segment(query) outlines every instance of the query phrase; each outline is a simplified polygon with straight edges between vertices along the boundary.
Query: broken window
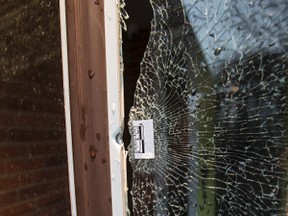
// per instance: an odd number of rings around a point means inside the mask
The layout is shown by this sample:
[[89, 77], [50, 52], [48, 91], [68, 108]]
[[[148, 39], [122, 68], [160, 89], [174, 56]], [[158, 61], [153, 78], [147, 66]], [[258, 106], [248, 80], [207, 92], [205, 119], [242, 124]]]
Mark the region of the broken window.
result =
[[[287, 153], [288, 147], [287, 88], [288, 2], [284, 0], [237, 0], [150, 0], [154, 13], [150, 37], [141, 66], [141, 72], [137, 84], [133, 106], [131, 110], [129, 126], [132, 139], [129, 149], [129, 157], [133, 172], [133, 185], [131, 191], [133, 203], [132, 215], [234, 215], [286, 215], [287, 198]], [[145, 137], [145, 130], [139, 121], [153, 122], [154, 140]], [[141, 153], [145, 154], [146, 145], [154, 147], [154, 155], [139, 157]]]

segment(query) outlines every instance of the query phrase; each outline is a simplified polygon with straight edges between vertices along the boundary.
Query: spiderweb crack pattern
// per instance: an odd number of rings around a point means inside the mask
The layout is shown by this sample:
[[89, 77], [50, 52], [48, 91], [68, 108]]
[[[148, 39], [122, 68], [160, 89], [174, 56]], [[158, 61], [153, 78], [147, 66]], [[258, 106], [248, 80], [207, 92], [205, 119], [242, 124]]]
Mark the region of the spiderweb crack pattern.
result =
[[153, 119], [154, 125], [155, 159], [134, 159], [132, 141], [129, 147], [129, 158], [133, 172], [133, 186], [131, 190], [133, 202], [133, 215], [206, 215], [229, 215], [233, 216], [248, 215], [256, 216], [263, 215], [286, 215], [287, 177], [287, 122], [287, 62], [288, 2], [284, 0], [271, 1], [225, 0], [150, 0], [154, 13], [150, 37], [141, 66], [141, 71], [137, 84], [134, 103], [130, 113], [129, 129], [132, 134], [132, 121]]

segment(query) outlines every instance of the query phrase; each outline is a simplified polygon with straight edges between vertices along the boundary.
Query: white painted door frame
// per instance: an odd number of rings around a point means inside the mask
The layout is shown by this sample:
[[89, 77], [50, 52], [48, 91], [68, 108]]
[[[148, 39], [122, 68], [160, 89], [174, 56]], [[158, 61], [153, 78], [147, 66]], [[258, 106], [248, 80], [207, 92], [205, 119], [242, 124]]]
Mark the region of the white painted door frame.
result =
[[112, 206], [113, 216], [122, 216], [126, 215], [126, 194], [127, 190], [126, 177], [126, 155], [124, 146], [122, 141], [122, 137], [124, 120], [124, 96], [123, 75], [121, 69], [120, 55], [121, 37], [119, 1], [111, 0], [104, 1], [105, 31], [106, 55], [106, 68], [107, 82], [108, 104], [109, 139], [110, 141], [110, 161], [112, 196]]
[[[105, 29], [106, 64], [108, 111], [110, 154], [111, 187], [112, 195], [112, 208], [113, 216], [122, 216], [126, 215], [127, 194], [126, 171], [126, 154], [121, 136], [123, 128], [124, 116], [123, 76], [120, 68], [120, 33], [121, 35], [119, 12], [119, 2], [114, 0], [105, 0], [104, 3]], [[69, 175], [69, 183], [71, 206], [71, 216], [77, 216], [76, 196], [75, 187], [74, 165], [73, 154], [72, 139], [70, 103], [69, 77], [68, 58], [67, 35], [66, 8], [65, 0], [60, 0], [61, 35], [63, 70], [63, 79], [65, 107], [66, 130], [67, 148]]]

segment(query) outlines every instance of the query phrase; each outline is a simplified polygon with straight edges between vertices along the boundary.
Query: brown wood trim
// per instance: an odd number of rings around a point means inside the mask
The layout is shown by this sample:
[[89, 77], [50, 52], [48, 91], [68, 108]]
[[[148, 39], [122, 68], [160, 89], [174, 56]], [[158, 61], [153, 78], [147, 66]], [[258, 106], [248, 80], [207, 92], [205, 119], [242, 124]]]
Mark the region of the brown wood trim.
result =
[[78, 216], [108, 216], [112, 215], [109, 151], [108, 124], [107, 99], [106, 71], [105, 64], [105, 42], [104, 19], [104, 9], [103, 0], [66, 0], [67, 25], [68, 41], [68, 61], [70, 84], [71, 116], [72, 120], [72, 136], [74, 156], [75, 179], [77, 210]]

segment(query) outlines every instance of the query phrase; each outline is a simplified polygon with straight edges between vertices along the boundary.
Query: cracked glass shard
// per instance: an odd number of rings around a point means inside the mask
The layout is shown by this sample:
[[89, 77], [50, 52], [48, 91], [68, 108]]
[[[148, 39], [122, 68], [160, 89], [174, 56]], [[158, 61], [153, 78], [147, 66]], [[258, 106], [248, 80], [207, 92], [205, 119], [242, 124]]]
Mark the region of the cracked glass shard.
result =
[[[153, 120], [155, 155], [154, 159], [135, 159], [134, 139], [129, 146], [129, 158], [133, 173], [133, 186], [131, 190], [133, 205], [132, 209], [133, 215], [164, 215], [213, 216], [227, 215], [231, 216], [246, 215], [254, 216], [267, 215], [287, 215], [287, 201], [288, 135], [287, 100], [288, 88], [287, 83], [288, 13], [288, 0], [282, 0], [181, 0], [150, 0], [154, 13], [150, 37], [141, 66], [141, 71], [137, 84], [133, 106], [130, 112], [129, 128], [133, 138], [133, 121], [146, 120]], [[142, 143], [145, 147], [144, 138]]]

